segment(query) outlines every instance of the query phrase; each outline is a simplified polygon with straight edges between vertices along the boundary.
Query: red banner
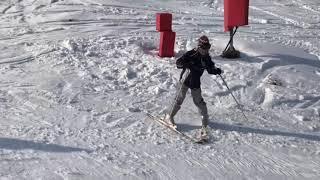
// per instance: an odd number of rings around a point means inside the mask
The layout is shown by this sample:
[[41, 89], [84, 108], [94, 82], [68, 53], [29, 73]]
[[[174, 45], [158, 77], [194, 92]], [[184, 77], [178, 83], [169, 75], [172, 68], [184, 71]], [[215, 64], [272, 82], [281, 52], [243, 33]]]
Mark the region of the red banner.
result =
[[249, 0], [224, 0], [224, 30], [226, 31], [230, 31], [232, 27], [248, 25], [248, 16], [249, 4]]

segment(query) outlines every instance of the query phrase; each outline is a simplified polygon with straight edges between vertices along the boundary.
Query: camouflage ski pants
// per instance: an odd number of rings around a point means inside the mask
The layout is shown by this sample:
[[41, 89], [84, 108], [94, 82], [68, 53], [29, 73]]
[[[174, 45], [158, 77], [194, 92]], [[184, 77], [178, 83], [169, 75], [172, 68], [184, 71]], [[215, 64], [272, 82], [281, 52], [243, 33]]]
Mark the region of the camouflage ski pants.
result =
[[[202, 126], [207, 126], [208, 124], [208, 113], [206, 104], [204, 100], [203, 99], [201, 92], [201, 88], [196, 88], [198, 89], [191, 89], [191, 95], [193, 99], [194, 104], [197, 106], [199, 112], [202, 117]], [[169, 112], [170, 118], [174, 119], [173, 118], [176, 114], [179, 111], [188, 91], [189, 87], [186, 86], [182, 83], [180, 83], [173, 103], [172, 102], [172, 106]]]

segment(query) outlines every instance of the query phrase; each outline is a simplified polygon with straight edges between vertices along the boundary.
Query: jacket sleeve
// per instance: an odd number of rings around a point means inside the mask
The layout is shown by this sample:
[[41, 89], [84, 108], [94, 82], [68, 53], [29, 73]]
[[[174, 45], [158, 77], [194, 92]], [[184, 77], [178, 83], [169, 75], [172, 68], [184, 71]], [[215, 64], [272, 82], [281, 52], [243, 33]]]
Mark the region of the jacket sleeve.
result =
[[207, 60], [207, 64], [206, 68], [208, 73], [211, 74], [215, 74], [216, 73], [216, 69], [217, 69], [214, 62], [212, 61], [210, 55], [209, 58]]
[[190, 63], [191, 65], [189, 54], [188, 52], [186, 53], [181, 57], [176, 60], [176, 65], [178, 69], [189, 68], [190, 68]]

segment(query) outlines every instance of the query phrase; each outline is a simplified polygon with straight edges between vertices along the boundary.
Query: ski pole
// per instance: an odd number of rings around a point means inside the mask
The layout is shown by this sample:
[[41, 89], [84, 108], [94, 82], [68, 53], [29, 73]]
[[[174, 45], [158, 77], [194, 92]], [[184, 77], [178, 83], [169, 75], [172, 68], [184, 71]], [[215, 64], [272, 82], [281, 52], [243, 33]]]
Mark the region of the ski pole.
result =
[[[176, 93], [174, 100], [171, 104], [170, 107], [170, 109], [169, 114], [170, 112], [170, 115], [173, 110], [175, 104], [182, 89], [185, 79], [184, 78], [182, 82], [181, 80], [182, 78], [184, 73], [186, 72], [184, 71], [188, 71], [186, 73], [188, 74], [184, 76], [186, 77], [190, 74], [190, 70], [188, 69], [184, 69], [182, 74], [180, 75], [179, 84], [179, 88], [177, 92]], [[165, 113], [164, 117], [164, 119], [166, 115]]]
[[241, 107], [240, 104], [235, 97], [231, 91], [225, 80], [221, 75], [220, 73], [219, 75], [220, 77], [227, 88], [230, 93], [237, 104], [239, 109], [240, 109], [243, 115], [247, 121], [249, 121], [242, 109], [243, 108], [239, 108]]

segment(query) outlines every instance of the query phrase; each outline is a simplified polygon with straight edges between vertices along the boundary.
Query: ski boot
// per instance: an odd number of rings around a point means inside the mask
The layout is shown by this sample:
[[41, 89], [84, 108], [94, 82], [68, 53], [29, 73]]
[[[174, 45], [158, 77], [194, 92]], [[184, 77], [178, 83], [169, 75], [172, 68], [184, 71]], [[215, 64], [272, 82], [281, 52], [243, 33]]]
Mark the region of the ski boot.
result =
[[202, 141], [207, 142], [209, 139], [209, 130], [208, 126], [202, 126], [200, 133], [200, 135], [199, 139]]
[[176, 129], [177, 129], [177, 125], [176, 125], [174, 120], [173, 117], [169, 116], [171, 115], [166, 114], [165, 119], [164, 117], [163, 121], [173, 128]]

